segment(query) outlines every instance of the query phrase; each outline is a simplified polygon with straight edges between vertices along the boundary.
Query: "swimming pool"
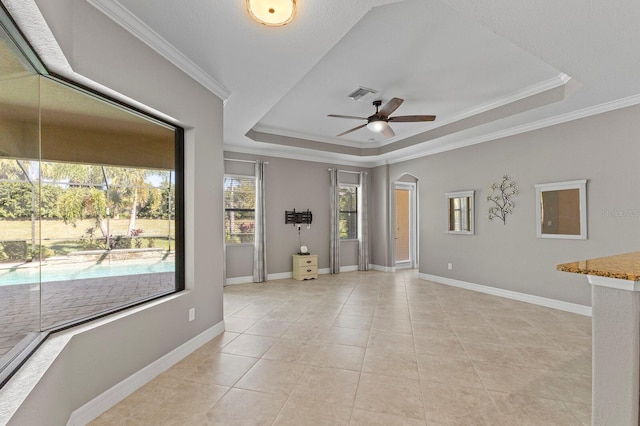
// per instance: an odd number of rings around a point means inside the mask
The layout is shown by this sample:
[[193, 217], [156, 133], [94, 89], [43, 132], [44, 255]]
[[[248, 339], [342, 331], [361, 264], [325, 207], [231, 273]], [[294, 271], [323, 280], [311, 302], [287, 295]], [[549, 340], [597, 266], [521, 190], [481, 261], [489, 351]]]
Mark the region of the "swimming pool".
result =
[[116, 262], [88, 263], [72, 263], [61, 265], [44, 265], [40, 268], [34, 267], [7, 269], [0, 269], [0, 286], [58, 281], [66, 281], [84, 279], [146, 274], [168, 272], [175, 272], [175, 261], [173, 259], [160, 261]]

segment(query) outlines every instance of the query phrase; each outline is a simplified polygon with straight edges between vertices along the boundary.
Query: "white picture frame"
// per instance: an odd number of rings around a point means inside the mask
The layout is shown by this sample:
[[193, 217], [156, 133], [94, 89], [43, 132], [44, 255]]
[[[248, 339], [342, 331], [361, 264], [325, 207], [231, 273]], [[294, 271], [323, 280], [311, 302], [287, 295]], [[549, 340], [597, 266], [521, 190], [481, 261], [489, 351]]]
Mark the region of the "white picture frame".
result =
[[449, 192], [445, 194], [446, 206], [446, 215], [447, 219], [446, 226], [446, 232], [450, 234], [475, 235], [475, 190]]
[[587, 240], [587, 179], [569, 181], [540, 184], [535, 184], [536, 194], [536, 232], [538, 238], [567, 239]]

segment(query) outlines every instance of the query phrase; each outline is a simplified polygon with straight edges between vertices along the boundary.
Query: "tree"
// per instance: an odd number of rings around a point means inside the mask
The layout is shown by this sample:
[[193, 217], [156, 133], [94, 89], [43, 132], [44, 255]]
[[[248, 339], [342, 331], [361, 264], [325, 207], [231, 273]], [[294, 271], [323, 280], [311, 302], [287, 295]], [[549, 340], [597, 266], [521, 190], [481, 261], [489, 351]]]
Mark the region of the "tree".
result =
[[136, 227], [136, 221], [139, 205], [147, 202], [151, 195], [152, 188], [145, 182], [151, 172], [147, 170], [138, 168], [131, 168], [109, 167], [107, 171], [110, 181], [110, 200], [112, 203], [115, 214], [119, 214], [125, 205], [130, 207], [128, 233], [130, 234]]
[[103, 237], [107, 237], [109, 233], [106, 221], [107, 211], [104, 173], [101, 166], [66, 163], [41, 162], [41, 171], [44, 181], [53, 181], [55, 185], [65, 185], [69, 187], [57, 198], [57, 216], [65, 222], [75, 226], [78, 220], [94, 217], [96, 226], [100, 228]]
[[105, 192], [99, 189], [93, 187], [89, 188], [73, 187], [65, 191], [58, 199], [57, 207], [58, 209], [58, 216], [66, 223], [76, 226], [77, 221], [88, 218], [94, 218], [97, 227], [99, 227], [104, 237], [108, 236], [108, 230], [105, 222], [106, 214], [106, 199]]
[[27, 182], [2, 182], [0, 185], [0, 219], [30, 219], [32, 212], [32, 186]]

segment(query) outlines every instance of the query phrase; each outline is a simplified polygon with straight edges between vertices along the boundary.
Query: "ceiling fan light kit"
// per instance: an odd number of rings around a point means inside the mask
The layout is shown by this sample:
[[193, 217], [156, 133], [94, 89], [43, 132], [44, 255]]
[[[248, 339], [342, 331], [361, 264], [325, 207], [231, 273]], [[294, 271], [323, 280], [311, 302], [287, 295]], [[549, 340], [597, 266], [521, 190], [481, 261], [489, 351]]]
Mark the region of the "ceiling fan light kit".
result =
[[366, 127], [370, 130], [375, 132], [380, 133], [385, 129], [388, 127], [388, 121], [379, 120], [377, 121], [370, 121], [367, 125]]
[[435, 121], [436, 115], [422, 115], [390, 116], [405, 100], [398, 98], [393, 98], [380, 108], [382, 100], [374, 100], [372, 105], [376, 107], [376, 111], [373, 115], [366, 117], [349, 116], [345, 115], [329, 114], [328, 117], [364, 120], [368, 122], [341, 133], [336, 136], [339, 137], [365, 127], [374, 132], [382, 134], [387, 137], [394, 137], [395, 133], [389, 125], [389, 122], [418, 122]]
[[246, 8], [251, 17], [258, 23], [268, 26], [282, 26], [288, 24], [294, 19], [296, 12], [296, 0], [246, 0]]

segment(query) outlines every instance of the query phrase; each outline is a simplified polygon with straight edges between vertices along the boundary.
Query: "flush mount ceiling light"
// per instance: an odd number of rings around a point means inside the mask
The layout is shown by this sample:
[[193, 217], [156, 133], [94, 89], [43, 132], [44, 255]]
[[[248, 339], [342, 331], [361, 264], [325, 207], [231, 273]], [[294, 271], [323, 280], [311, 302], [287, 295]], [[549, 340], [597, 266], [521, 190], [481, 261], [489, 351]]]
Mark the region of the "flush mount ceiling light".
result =
[[257, 22], [267, 26], [280, 26], [285, 25], [292, 21], [296, 12], [296, 0], [246, 0], [246, 7], [251, 17]]

